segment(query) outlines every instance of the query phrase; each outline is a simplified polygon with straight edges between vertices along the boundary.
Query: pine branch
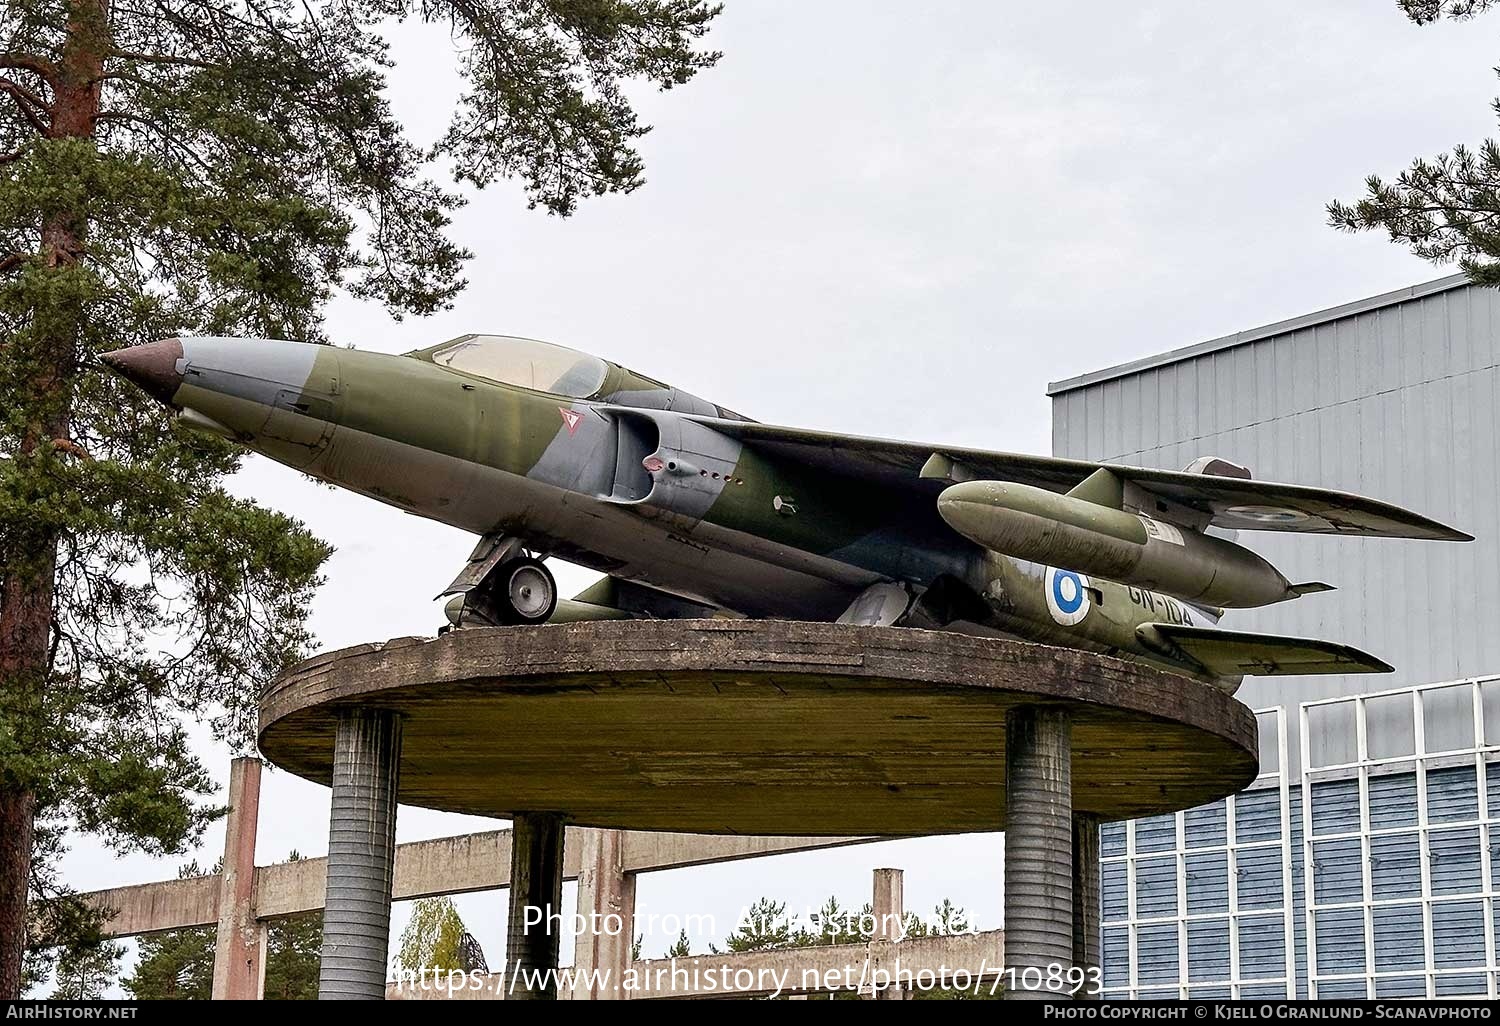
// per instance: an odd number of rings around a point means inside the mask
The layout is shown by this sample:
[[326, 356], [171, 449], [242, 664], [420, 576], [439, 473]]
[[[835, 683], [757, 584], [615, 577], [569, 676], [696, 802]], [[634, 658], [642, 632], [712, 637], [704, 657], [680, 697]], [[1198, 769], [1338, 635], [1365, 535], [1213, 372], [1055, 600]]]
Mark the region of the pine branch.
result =
[[[25, 90], [9, 79], [0, 79], [0, 91], [11, 95], [21, 116], [40, 134], [46, 134], [50, 127], [36, 112]], [[45, 108], [49, 114], [51, 108]]]
[[50, 85], [55, 86], [58, 74], [57, 67], [50, 61], [29, 53], [13, 51], [0, 52], [0, 68], [29, 71], [38, 75]]

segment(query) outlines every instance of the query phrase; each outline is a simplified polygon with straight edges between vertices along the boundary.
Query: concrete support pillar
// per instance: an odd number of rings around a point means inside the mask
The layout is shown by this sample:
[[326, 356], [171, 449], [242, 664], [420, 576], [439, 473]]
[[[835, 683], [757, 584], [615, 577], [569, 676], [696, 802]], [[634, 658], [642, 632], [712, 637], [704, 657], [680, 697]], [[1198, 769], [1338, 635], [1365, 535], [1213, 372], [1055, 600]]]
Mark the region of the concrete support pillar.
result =
[[[875, 932], [871, 942], [873, 966], [881, 968], [894, 975], [896, 971], [896, 946], [901, 935], [904, 913], [904, 887], [902, 870], [891, 868], [874, 869], [872, 908], [875, 919]], [[866, 997], [879, 1000], [903, 1000], [908, 996], [899, 982], [875, 989]]]
[[[624, 871], [624, 835], [620, 830], [592, 830], [583, 831], [577, 894], [577, 911], [585, 927], [576, 935], [574, 964], [577, 974], [572, 999], [619, 999], [623, 997], [622, 982], [631, 964], [634, 936], [635, 876]], [[602, 982], [593, 978], [596, 970], [606, 975]]]
[[553, 813], [520, 813], [512, 818], [512, 861], [507, 940], [507, 970], [516, 974], [507, 981], [507, 999], [555, 1000], [557, 996], [556, 976], [561, 934], [560, 920], [566, 918], [561, 907], [565, 827], [561, 816]]
[[1066, 990], [1047, 990], [1049, 972], [1055, 985], [1073, 964], [1073, 824], [1071, 802], [1071, 723], [1068, 711], [1058, 707], [1020, 706], [1007, 715], [1006, 754], [1007, 817], [1004, 844], [1005, 857], [1004, 874], [1005, 945], [1008, 998], [1026, 1000], [1066, 997]]
[[1094, 992], [1096, 985], [1091, 971], [1101, 967], [1100, 885], [1100, 827], [1096, 817], [1086, 814], [1075, 814], [1073, 818], [1073, 964], [1089, 973], [1082, 988], [1074, 997], [1083, 1000], [1098, 1000], [1100, 995]]
[[388, 710], [357, 708], [340, 712], [335, 739], [325, 913], [319, 991], [319, 999], [384, 999], [390, 922], [402, 724], [398, 715]]
[[211, 994], [214, 1000], [257, 1000], [263, 997], [266, 927], [256, 920], [254, 907], [255, 855], [260, 787], [262, 766], [257, 758], [238, 758], [231, 763], [225, 843], [220, 879], [217, 932]]

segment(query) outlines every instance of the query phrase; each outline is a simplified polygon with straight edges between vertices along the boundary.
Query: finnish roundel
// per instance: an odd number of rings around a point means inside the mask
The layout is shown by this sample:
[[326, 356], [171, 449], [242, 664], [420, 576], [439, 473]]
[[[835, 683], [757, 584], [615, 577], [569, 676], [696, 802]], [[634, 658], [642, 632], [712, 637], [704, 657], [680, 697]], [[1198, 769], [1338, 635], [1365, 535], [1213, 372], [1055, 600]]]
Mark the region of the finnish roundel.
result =
[[1076, 625], [1087, 616], [1090, 606], [1088, 592], [1090, 586], [1088, 577], [1072, 571], [1048, 568], [1045, 579], [1045, 589], [1047, 605], [1052, 618], [1058, 623], [1065, 626]]

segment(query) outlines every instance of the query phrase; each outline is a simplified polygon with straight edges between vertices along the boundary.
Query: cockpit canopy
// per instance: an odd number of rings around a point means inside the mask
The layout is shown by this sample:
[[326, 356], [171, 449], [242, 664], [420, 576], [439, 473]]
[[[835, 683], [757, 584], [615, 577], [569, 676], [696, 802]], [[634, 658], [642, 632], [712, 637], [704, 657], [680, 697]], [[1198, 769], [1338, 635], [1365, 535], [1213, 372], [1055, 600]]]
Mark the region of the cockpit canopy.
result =
[[493, 335], [471, 335], [458, 340], [432, 353], [431, 358], [435, 363], [502, 383], [571, 398], [589, 398], [595, 396], [603, 386], [610, 367], [603, 359], [546, 342], [516, 337]]

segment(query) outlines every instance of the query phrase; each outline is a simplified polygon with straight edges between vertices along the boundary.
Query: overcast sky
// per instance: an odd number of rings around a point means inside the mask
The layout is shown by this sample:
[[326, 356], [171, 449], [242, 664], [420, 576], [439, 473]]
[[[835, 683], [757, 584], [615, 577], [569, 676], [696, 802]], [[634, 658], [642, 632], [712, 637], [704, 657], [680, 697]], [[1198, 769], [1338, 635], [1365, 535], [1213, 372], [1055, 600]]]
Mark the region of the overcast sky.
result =
[[[1324, 226], [1326, 200], [1357, 197], [1363, 177], [1492, 133], [1500, 16], [1418, 30], [1387, 0], [1035, 4], [972, 2], [729, 0], [710, 38], [726, 54], [719, 67], [669, 94], [637, 92], [645, 119], [657, 127], [643, 144], [649, 183], [633, 195], [589, 201], [568, 221], [527, 210], [519, 189], [502, 184], [477, 195], [455, 220], [454, 234], [474, 252], [469, 288], [445, 314], [396, 324], [375, 307], [340, 300], [327, 318], [332, 341], [395, 354], [469, 332], [518, 333], [592, 351], [764, 421], [1037, 453], [1050, 447], [1047, 382], [1447, 274], [1375, 236], [1345, 237]], [[301, 518], [338, 549], [310, 615], [323, 647], [434, 632], [443, 619], [431, 597], [453, 577], [474, 539], [250, 459], [235, 489]], [[1001, 837], [993, 835], [901, 842], [655, 875], [640, 881], [641, 909], [716, 915], [720, 940], [741, 908], [763, 894], [814, 906], [831, 892], [855, 907], [869, 899], [872, 867], [904, 867], [908, 909], [926, 912], [944, 895], [969, 908], [981, 928], [1000, 926]], [[393, 104], [417, 140], [435, 139], [457, 86], [445, 32], [404, 26], [394, 31]], [[258, 850], [260, 863], [326, 851], [327, 790], [271, 769], [266, 775]], [[172, 876], [180, 860], [118, 859], [86, 840], [67, 858], [67, 880], [80, 890]], [[495, 966], [504, 944], [504, 893], [459, 898], [460, 909]], [[404, 841], [497, 826], [492, 822], [402, 807], [397, 836]], [[222, 825], [206, 834], [197, 860], [209, 865], [222, 849]], [[557, 576], [568, 594], [592, 575], [564, 566]], [[225, 780], [228, 754], [205, 742], [208, 765]], [[674, 937], [648, 936], [644, 953], [658, 956]]]

